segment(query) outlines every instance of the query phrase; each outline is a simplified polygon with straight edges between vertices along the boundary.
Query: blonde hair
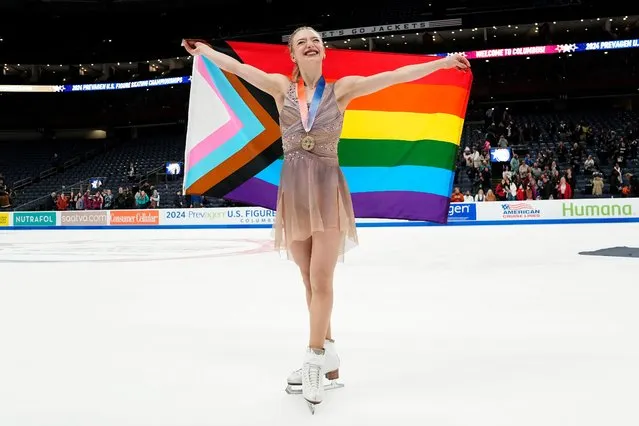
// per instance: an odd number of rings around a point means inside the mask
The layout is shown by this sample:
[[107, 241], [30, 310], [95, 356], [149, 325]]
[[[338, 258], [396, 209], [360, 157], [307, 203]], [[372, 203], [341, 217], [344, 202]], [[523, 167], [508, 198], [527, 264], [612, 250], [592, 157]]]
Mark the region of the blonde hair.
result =
[[[290, 53], [293, 53], [293, 40], [296, 34], [304, 30], [308, 30], [313, 32], [317, 34], [321, 41], [322, 40], [321, 36], [318, 31], [313, 28], [309, 26], [301, 26], [294, 30], [292, 34], [289, 37], [288, 41], [288, 45]], [[293, 69], [291, 77], [291, 81], [295, 82], [299, 79], [300, 73], [299, 66], [295, 62]]]

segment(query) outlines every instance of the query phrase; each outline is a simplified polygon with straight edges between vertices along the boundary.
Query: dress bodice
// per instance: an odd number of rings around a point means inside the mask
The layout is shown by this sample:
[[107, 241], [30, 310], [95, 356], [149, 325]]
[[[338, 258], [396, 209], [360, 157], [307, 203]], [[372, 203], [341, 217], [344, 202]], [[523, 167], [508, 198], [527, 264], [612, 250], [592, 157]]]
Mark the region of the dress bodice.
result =
[[312, 150], [306, 152], [302, 147], [301, 140], [307, 134], [303, 127], [298, 104], [297, 92], [295, 83], [291, 83], [288, 90], [280, 116], [280, 123], [283, 147], [285, 157], [290, 157], [297, 152], [311, 153], [319, 157], [337, 158], [337, 148], [342, 130], [344, 115], [339, 109], [333, 89], [333, 84], [327, 83], [324, 90], [313, 126], [308, 134], [313, 137], [315, 144]]

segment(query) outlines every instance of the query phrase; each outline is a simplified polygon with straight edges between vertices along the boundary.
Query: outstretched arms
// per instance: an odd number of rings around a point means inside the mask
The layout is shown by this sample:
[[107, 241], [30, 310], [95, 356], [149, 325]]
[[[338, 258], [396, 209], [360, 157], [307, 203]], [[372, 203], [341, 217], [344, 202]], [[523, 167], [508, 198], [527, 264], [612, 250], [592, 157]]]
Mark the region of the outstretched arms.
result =
[[250, 65], [242, 63], [231, 57], [223, 53], [217, 51], [207, 44], [203, 42], [195, 40], [185, 40], [181, 43], [189, 53], [194, 56], [199, 55], [205, 56], [221, 69], [237, 76], [245, 80], [250, 84], [267, 93], [274, 97], [278, 103], [280, 99], [282, 99], [288, 88], [289, 81], [287, 77], [281, 74], [271, 74], [263, 71]]
[[454, 55], [449, 57], [421, 64], [410, 65], [398, 68], [394, 70], [380, 73], [365, 77], [361, 76], [350, 76], [342, 78], [335, 83], [335, 94], [341, 107], [344, 109], [355, 98], [371, 94], [396, 84], [404, 83], [420, 79], [438, 70], [454, 68], [465, 70], [470, 68], [470, 64], [466, 58], [460, 55]]

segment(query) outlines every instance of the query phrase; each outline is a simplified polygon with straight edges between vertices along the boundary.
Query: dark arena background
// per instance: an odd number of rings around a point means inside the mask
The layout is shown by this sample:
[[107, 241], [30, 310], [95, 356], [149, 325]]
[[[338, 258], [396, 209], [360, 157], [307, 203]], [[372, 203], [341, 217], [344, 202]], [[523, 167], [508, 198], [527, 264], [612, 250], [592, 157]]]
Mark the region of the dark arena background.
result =
[[639, 316], [636, 309], [639, 238], [639, 2], [587, 0], [430, 0], [375, 3], [193, 0], [1, 0], [0, 7], [0, 307], [0, 425], [5, 426], [305, 424], [310, 419], [302, 400], [281, 391], [287, 374], [298, 364], [307, 336], [303, 286], [293, 263], [272, 259], [272, 212], [216, 197], [182, 193], [193, 58], [180, 46], [183, 38], [282, 44], [294, 29], [306, 24], [321, 32], [326, 48], [436, 55], [464, 54], [472, 64], [473, 82], [457, 158], [448, 225], [361, 220], [361, 247], [337, 270], [335, 319], [345, 387], [331, 392], [315, 413], [328, 425], [396, 425], [627, 426], [639, 424], [636, 410]]
[[[482, 162], [464, 159], [464, 147], [482, 155], [485, 141], [498, 148], [500, 140], [522, 159], [531, 158], [543, 172], [555, 168], [561, 177], [570, 169], [573, 198], [592, 197], [593, 172], [604, 179], [603, 196], [636, 196], [638, 189], [630, 175], [636, 176], [637, 158], [636, 105], [639, 88], [637, 81], [638, 30], [637, 18], [615, 2], [580, 1], [520, 2], [507, 7], [498, 2], [402, 2], [351, 8], [332, 1], [302, 12], [288, 3], [266, 2], [144, 1], [24, 1], [2, 2], [0, 55], [4, 63], [0, 89], [0, 172], [10, 198], [5, 210], [75, 209], [79, 196], [100, 194], [98, 203], [85, 203], [87, 209], [132, 206], [132, 198], [140, 187], [159, 192], [159, 208], [193, 205], [192, 200], [179, 200], [176, 195], [181, 186], [181, 176], [166, 176], [166, 162], [183, 162], [192, 60], [179, 44], [185, 36], [209, 40], [228, 39], [278, 43], [296, 27], [308, 23], [323, 32], [328, 49], [356, 49], [427, 54], [471, 52], [474, 80], [459, 156], [458, 185], [461, 192], [475, 196], [479, 190], [495, 192], [502, 170], [482, 173]], [[224, 205], [224, 199], [197, 199], [206, 206]], [[122, 187], [129, 200], [117, 201], [115, 195]], [[618, 177], [614, 165], [618, 163], [623, 182], [609, 185]], [[542, 200], [551, 197], [552, 189], [539, 192]], [[549, 179], [558, 181], [557, 175], [544, 173]], [[24, 22], [28, 22], [30, 30], [25, 34]]]

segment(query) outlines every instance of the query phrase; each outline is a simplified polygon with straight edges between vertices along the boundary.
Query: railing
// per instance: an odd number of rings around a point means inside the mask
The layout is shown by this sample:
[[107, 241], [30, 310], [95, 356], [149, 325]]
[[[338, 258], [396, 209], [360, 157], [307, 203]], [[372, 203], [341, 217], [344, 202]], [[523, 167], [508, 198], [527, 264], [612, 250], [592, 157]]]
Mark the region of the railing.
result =
[[[55, 191], [56, 193], [63, 192], [67, 193], [73, 191], [74, 193], [78, 192], [82, 193], [89, 186], [88, 182], [89, 178], [87, 178], [70, 185], [64, 185]], [[48, 194], [17, 206], [14, 210], [17, 211], [27, 211], [45, 202], [47, 198], [51, 196], [49, 192]], [[143, 174], [137, 182], [139, 186], [144, 180], [148, 180], [153, 176], [157, 177], [164, 168], [164, 166], [159, 166], [152, 169]], [[163, 177], [167, 175], [162, 173]]]
[[18, 190], [31, 184], [32, 182], [33, 184], [33, 179], [32, 177], [29, 177], [22, 179], [15, 182], [13, 186], [14, 191], [15, 190]]
[[81, 160], [80, 156], [77, 156], [70, 159], [63, 163], [63, 169], [65, 169], [65, 170], [81, 162]]
[[[69, 159], [63, 163], [62, 170], [66, 170], [80, 163], [84, 160], [87, 160], [100, 154], [100, 152], [107, 151], [118, 145], [118, 143], [107, 139], [106, 144], [107, 145], [100, 148], [94, 148], [84, 152]], [[12, 186], [15, 191], [34, 183], [34, 176], [30, 176], [15, 182]], [[51, 167], [36, 174], [39, 179], [43, 179], [51, 176], [57, 173], [58, 169], [59, 168]]]
[[[15, 207], [14, 211], [22, 211], [20, 210], [29, 211], [32, 207], [37, 206], [44, 202], [52, 194], [48, 193], [48, 194]], [[71, 191], [75, 192], [76, 187], [79, 193], [82, 191], [82, 185], [88, 186], [86, 178], [71, 185], [64, 185], [59, 189], [54, 192], [63, 192]]]
[[56, 174], [57, 170], [57, 168], [50, 168], [40, 172], [39, 177], [41, 179], [43, 179], [53, 175]]

